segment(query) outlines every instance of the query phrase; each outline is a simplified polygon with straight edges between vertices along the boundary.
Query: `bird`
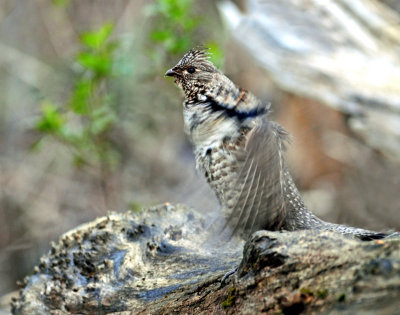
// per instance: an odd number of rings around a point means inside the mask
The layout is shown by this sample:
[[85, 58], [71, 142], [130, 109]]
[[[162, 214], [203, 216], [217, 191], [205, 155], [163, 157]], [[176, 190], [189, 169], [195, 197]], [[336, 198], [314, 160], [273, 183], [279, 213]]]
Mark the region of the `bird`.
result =
[[184, 129], [193, 144], [197, 170], [204, 174], [208, 183], [214, 191], [221, 206], [221, 217], [224, 222], [221, 229], [229, 231], [229, 237], [237, 234], [246, 237], [258, 230], [285, 231], [308, 230], [326, 230], [354, 236], [362, 240], [382, 239], [388, 234], [323, 221], [311, 212], [306, 206], [292, 178], [285, 160], [285, 151], [291, 140], [289, 133], [280, 125], [269, 118], [271, 111], [271, 104], [261, 100], [247, 90], [237, 86], [210, 61], [210, 54], [207, 49], [190, 49], [177, 64], [166, 72], [165, 76], [174, 77], [174, 82], [184, 93], [183, 109]]

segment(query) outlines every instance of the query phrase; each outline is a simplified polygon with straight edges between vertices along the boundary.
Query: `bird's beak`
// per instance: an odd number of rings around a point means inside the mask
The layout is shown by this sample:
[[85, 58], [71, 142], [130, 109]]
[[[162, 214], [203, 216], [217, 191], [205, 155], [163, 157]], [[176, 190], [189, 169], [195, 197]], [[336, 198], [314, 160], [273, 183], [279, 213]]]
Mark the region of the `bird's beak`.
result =
[[177, 74], [177, 72], [172, 68], [168, 70], [165, 74], [165, 76], [173, 76]]

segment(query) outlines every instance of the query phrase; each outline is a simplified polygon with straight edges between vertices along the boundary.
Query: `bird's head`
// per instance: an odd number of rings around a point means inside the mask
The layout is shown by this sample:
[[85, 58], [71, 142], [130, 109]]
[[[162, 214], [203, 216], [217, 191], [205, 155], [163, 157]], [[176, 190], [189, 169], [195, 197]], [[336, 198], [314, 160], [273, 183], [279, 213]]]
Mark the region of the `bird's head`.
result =
[[177, 65], [170, 69], [164, 75], [174, 77], [174, 82], [182, 89], [187, 99], [193, 96], [212, 81], [216, 74], [220, 73], [218, 69], [209, 61], [209, 53], [205, 50], [197, 50], [193, 49], [184, 55]]

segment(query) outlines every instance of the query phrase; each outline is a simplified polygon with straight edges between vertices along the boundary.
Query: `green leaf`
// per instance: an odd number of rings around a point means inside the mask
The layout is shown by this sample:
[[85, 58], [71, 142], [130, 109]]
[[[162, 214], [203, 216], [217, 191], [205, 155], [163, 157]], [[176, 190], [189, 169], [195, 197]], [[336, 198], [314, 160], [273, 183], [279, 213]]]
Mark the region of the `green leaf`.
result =
[[36, 129], [42, 132], [49, 133], [55, 133], [59, 132], [64, 124], [64, 118], [55, 105], [48, 101], [44, 101], [42, 104], [42, 115], [41, 119], [37, 122], [36, 127]]
[[76, 114], [85, 115], [89, 113], [90, 105], [90, 99], [92, 91], [93, 85], [91, 81], [82, 80], [77, 83], [71, 99], [69, 103], [69, 106]]
[[192, 45], [191, 38], [190, 38], [186, 36], [181, 36], [183, 37], [177, 38], [173, 41], [170, 41], [166, 43], [166, 46], [169, 52], [173, 54], [182, 54], [182, 53], [187, 51]]
[[153, 41], [162, 42], [167, 40], [173, 37], [173, 36], [170, 31], [166, 30], [156, 30], [151, 33], [151, 38]]
[[112, 68], [112, 63], [109, 57], [110, 56], [100, 55], [85, 52], [82, 53], [77, 56], [77, 60], [80, 64], [86, 68], [94, 71], [99, 75], [106, 75], [110, 73]]
[[55, 6], [64, 7], [68, 5], [69, 4], [69, 0], [52, 0], [52, 1]]
[[80, 38], [82, 43], [87, 47], [97, 49], [101, 47], [109, 37], [112, 32], [114, 27], [112, 23], [105, 23], [98, 31], [82, 33], [81, 38]]
[[152, 14], [158, 18], [154, 20], [156, 26], [150, 34], [152, 41], [163, 43], [163, 45], [169, 54], [181, 54], [193, 46], [193, 39], [195, 35], [196, 28], [199, 24], [201, 20], [192, 13], [192, 11], [194, 0], [156, 0], [151, 7]]
[[210, 59], [214, 64], [217, 68], [221, 68], [223, 64], [223, 58], [224, 54], [222, 50], [218, 44], [213, 42], [211, 42], [207, 44], [206, 45], [207, 48], [208, 46], [210, 54]]
[[187, 18], [185, 19], [181, 25], [185, 31], [185, 32], [189, 32], [194, 31], [194, 30], [200, 23], [202, 19], [201, 18], [192, 16], [193, 17]]

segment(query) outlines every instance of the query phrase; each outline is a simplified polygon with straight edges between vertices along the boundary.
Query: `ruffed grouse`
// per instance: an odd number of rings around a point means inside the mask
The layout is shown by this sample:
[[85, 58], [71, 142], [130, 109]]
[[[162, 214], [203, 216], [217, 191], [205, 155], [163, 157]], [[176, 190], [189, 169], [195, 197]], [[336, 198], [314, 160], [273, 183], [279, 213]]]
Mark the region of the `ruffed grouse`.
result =
[[288, 133], [277, 123], [269, 120], [270, 105], [259, 100], [251, 93], [237, 86], [211, 63], [205, 50], [191, 50], [183, 56], [176, 66], [167, 71], [165, 75], [174, 77], [175, 83], [183, 90], [185, 97], [183, 106], [185, 129], [194, 146], [197, 167], [205, 176], [218, 198], [222, 208], [222, 218], [226, 219], [224, 227], [229, 229], [229, 233], [239, 233], [246, 235], [261, 229], [274, 230], [290, 230], [308, 229], [329, 230], [354, 235], [365, 240], [382, 238], [386, 234], [326, 222], [318, 218], [307, 209], [299, 193], [285, 164], [284, 154]]

